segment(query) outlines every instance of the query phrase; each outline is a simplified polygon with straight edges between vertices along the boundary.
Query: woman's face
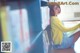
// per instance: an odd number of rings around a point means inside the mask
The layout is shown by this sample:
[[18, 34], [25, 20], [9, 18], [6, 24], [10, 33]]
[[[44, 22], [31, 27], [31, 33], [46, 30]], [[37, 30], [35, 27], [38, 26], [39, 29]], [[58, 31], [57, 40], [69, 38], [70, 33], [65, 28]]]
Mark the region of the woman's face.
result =
[[54, 6], [53, 11], [54, 9], [54, 14], [57, 15], [61, 12], [61, 10], [58, 6]]

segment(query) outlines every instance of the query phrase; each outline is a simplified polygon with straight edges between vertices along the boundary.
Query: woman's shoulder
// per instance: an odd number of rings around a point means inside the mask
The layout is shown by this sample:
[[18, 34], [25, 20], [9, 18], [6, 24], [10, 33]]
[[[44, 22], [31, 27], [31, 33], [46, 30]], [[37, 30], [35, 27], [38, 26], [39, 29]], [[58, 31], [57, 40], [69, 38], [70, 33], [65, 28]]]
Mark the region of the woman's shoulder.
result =
[[57, 16], [53, 16], [52, 15], [51, 20], [58, 21], [59, 21], [58, 17]]

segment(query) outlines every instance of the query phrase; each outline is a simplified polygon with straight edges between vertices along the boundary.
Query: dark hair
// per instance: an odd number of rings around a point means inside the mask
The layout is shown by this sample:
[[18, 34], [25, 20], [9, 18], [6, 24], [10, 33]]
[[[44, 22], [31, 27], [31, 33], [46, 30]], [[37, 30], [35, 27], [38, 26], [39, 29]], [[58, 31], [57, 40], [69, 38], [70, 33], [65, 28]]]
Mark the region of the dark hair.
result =
[[54, 9], [53, 11], [54, 6], [58, 6], [60, 9], [60, 5], [58, 3], [54, 2], [48, 2], [48, 6], [50, 10], [50, 16], [55, 16]]

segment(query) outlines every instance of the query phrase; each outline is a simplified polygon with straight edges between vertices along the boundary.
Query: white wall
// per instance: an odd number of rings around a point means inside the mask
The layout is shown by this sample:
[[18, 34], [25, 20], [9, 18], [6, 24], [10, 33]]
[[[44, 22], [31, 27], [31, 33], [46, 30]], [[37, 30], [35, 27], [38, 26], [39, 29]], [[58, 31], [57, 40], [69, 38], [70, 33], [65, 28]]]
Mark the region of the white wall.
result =
[[[67, 20], [71, 19], [75, 19], [74, 14], [74, 12], [80, 12], [80, 5], [61, 5], [61, 13], [59, 14], [59, 18], [62, 20], [66, 20], [69, 19]], [[75, 18], [78, 19], [80, 18]]]
[[42, 19], [42, 27], [44, 30], [47, 26], [48, 24], [49, 26], [49, 20], [50, 16], [49, 13], [49, 9], [46, 5], [45, 7], [41, 7], [41, 11]]

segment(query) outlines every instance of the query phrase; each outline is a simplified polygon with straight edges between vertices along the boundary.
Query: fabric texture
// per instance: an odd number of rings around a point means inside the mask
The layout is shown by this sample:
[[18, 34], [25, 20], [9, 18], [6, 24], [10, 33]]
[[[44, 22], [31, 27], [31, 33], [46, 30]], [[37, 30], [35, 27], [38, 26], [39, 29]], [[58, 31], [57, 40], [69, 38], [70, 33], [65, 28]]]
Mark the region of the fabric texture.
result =
[[73, 26], [75, 27], [68, 28], [64, 27], [64, 26], [61, 21], [56, 17], [58, 16], [52, 16], [51, 19], [51, 25], [52, 37], [53, 40], [55, 45], [61, 45], [62, 43], [63, 37], [63, 33], [76, 30], [77, 28], [78, 30], [79, 25]]
[[73, 42], [74, 36], [73, 34], [71, 37], [68, 37], [66, 33], [63, 33], [63, 39], [61, 45], [53, 45], [53, 48], [56, 49], [60, 49], [69, 48], [73, 48], [74, 46]]

